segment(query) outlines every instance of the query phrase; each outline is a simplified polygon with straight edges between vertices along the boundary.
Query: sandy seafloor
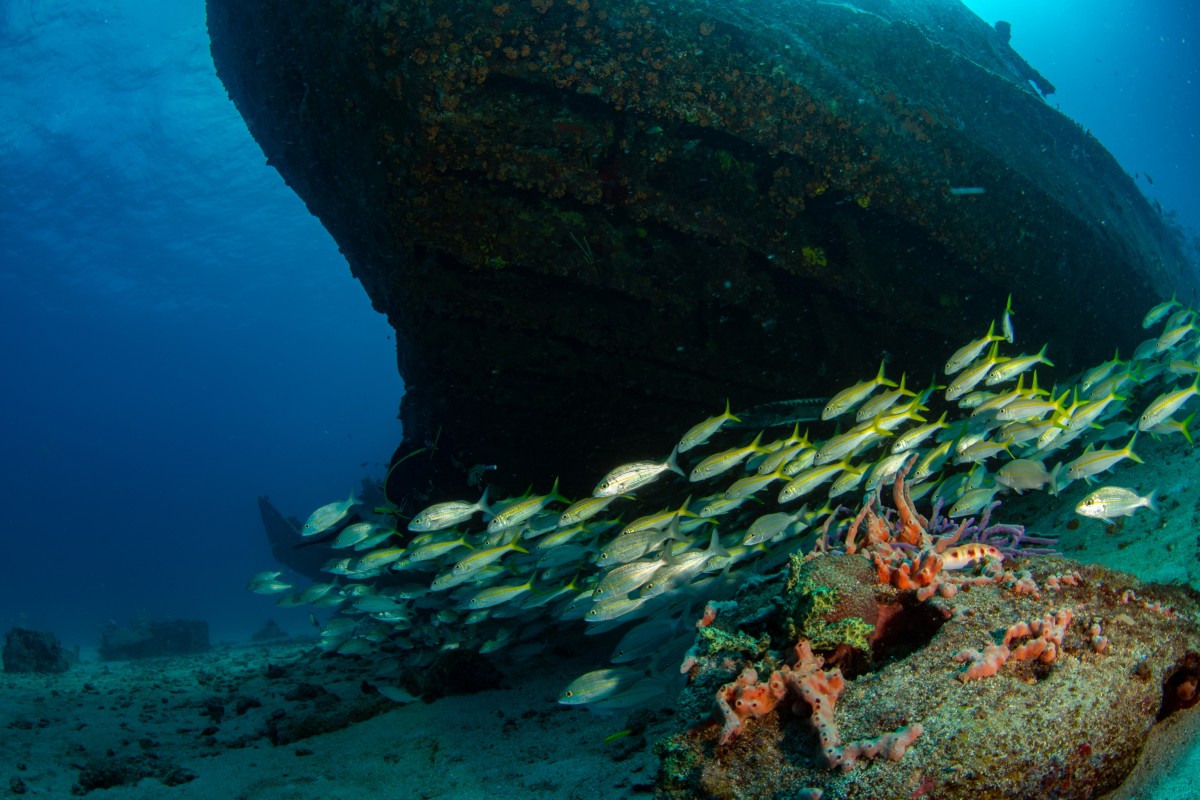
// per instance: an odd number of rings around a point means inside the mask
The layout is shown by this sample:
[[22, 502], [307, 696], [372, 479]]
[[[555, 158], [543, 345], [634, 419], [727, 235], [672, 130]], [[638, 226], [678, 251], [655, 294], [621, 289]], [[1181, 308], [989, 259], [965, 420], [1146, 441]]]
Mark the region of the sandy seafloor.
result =
[[[223, 800], [320, 800], [436, 798], [616, 798], [650, 796], [657, 764], [652, 743], [672, 730], [669, 710], [650, 715], [644, 732], [606, 743], [607, 736], [627, 728], [627, 714], [602, 716], [554, 702], [562, 687], [579, 674], [604, 665], [601, 658], [529, 654], [523, 662], [503, 664], [501, 688], [424, 703], [392, 704], [363, 686], [364, 674], [351, 658], [318, 658], [311, 641], [290, 640], [271, 644], [221, 644], [205, 655], [106, 664], [89, 658], [58, 676], [2, 675], [0, 709], [4, 727], [0, 745], [0, 795], [67, 798], [88, 764], [134, 764], [182, 782], [170, 787], [154, 776], [134, 784], [93, 791], [89, 796], [106, 800], [219, 798]], [[1105, 483], [1158, 492], [1163, 514], [1141, 510], [1118, 527], [1075, 517], [1073, 506], [1089, 489], [1075, 484], [1057, 499], [1038, 493], [1004, 503], [996, 518], [1059, 536], [1064, 555], [1132, 572], [1144, 579], [1200, 585], [1200, 451], [1177, 437], [1157, 442], [1143, 436], [1137, 447], [1146, 464], [1121, 466]], [[1137, 773], [1113, 797], [1147, 800], [1200, 800], [1200, 706], [1159, 725]], [[276, 747], [265, 735], [272, 716], [295, 719], [313, 710], [331, 712], [387, 702], [387, 710], [338, 730]], [[225, 708], [219, 720], [208, 711], [214, 698]], [[270, 600], [264, 599], [263, 621], [271, 616]], [[306, 683], [320, 690], [292, 694]]]

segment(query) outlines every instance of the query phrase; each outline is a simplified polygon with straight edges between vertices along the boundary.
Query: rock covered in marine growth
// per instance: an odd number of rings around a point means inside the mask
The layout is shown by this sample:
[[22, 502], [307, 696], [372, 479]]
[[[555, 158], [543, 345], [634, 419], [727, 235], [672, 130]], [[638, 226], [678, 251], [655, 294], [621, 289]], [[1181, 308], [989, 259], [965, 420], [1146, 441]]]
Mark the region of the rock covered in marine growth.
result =
[[71, 659], [54, 633], [37, 631], [16, 627], [7, 632], [3, 652], [4, 673], [62, 673], [69, 669]]
[[208, 625], [205, 621], [174, 620], [168, 621], [152, 621], [136, 619], [124, 628], [112, 623], [102, 631], [98, 654], [104, 660], [127, 660], [204, 652], [210, 648]]
[[[797, 557], [783, 574], [746, 588], [734, 601], [709, 610], [689, 661], [689, 683], [678, 704], [683, 730], [657, 746], [663, 760], [659, 781], [662, 797], [735, 799], [798, 796], [802, 786], [839, 798], [1086, 798], [1114, 789], [1129, 774], [1153, 725], [1194, 702], [1200, 673], [1200, 630], [1193, 621], [1200, 606], [1196, 593], [1185, 588], [1145, 585], [1129, 575], [1050, 556], [1008, 559], [1004, 566], [1017, 580], [964, 579], [958, 593], [919, 601], [916, 593], [885, 584], [871, 561], [858, 555], [834, 554], [807, 559]], [[777, 678], [816, 673], [818, 688], [840, 680], [844, 686], [828, 695], [827, 717]], [[718, 696], [736, 706], [736, 719], [721, 719]], [[841, 757], [849, 750], [855, 758], [830, 760], [830, 733]]]
[[[534, 475], [560, 474], [564, 492], [578, 497], [613, 464], [665, 455], [681, 419], [700, 418], [732, 396], [735, 410], [783, 399], [826, 396], [886, 349], [914, 375], [934, 371], [947, 341], [960, 341], [1010, 293], [1049, 299], [1022, 312], [1021, 325], [1034, 339], [1055, 341], [1055, 360], [1066, 371], [1138, 341], [1137, 309], [1122, 302], [1079, 302], [1081, 284], [1101, 287], [1105, 297], [1193, 297], [1195, 282], [1159, 216], [1100, 143], [1044, 101], [1029, 81], [1051, 90], [996, 31], [954, 0], [894, 0], [866, 3], [801, 0], [645, 2], [641, 0], [506, 0], [466, 4], [435, 0], [207, 0], [215, 68], [264, 154], [334, 237], [355, 275], [395, 329], [403, 396], [404, 455], [419, 447], [444, 458], [447, 473], [409, 475], [390, 499], [429, 487], [418, 505], [459, 498], [472, 471], [496, 465], [488, 480], [516, 491]], [[404, 463], [404, 469], [439, 469], [424, 457]]]

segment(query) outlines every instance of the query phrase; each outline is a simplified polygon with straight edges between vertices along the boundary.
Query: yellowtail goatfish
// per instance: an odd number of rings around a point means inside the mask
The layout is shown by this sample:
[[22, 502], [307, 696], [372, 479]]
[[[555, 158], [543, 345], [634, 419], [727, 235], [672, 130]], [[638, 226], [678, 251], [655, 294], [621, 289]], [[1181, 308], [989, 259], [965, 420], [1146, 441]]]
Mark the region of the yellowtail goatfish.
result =
[[1191, 322], [1186, 322], [1166, 330], [1155, 343], [1155, 353], [1162, 353], [1173, 348], [1189, 333], [1196, 330], [1195, 325]]
[[946, 390], [945, 397], [946, 401], [952, 401], [957, 399], [973, 389], [991, 370], [994, 366], [1001, 362], [998, 352], [998, 346], [994, 343], [989, 354], [972, 365], [953, 380]]
[[884, 413], [898, 402], [903, 397], [917, 397], [917, 393], [906, 388], [906, 372], [902, 376], [898, 388], [874, 396], [862, 404], [856, 413], [855, 418], [858, 423]]
[[1181, 390], [1163, 394], [1150, 403], [1139, 419], [1138, 426], [1138, 431], [1145, 431], [1149, 430], [1168, 418], [1189, 400], [1200, 392], [1200, 375], [1198, 375], [1191, 386]]
[[556, 478], [550, 493], [542, 496], [531, 495], [511, 503], [496, 513], [487, 526], [487, 532], [494, 533], [518, 525], [538, 513], [550, 503], [556, 500], [566, 503], [571, 502], [558, 493], [558, 479]]
[[1144, 497], [1129, 489], [1121, 487], [1103, 487], [1086, 496], [1076, 507], [1075, 511], [1082, 516], [1099, 519], [1110, 523], [1114, 518], [1133, 514], [1138, 508], [1145, 507], [1157, 512], [1154, 491]]
[[1067, 476], [1069, 480], [1083, 479], [1088, 480], [1093, 476], [1111, 468], [1121, 461], [1127, 458], [1138, 463], [1143, 463], [1141, 459], [1131, 450], [1136, 439], [1135, 433], [1126, 446], [1118, 450], [1105, 449], [1088, 451], [1067, 465]]
[[760, 432], [750, 444], [744, 447], [735, 448], [712, 455], [702, 460], [692, 471], [688, 481], [695, 482], [707, 479], [723, 473], [736, 466], [753, 453], [767, 453], [771, 451], [759, 445], [763, 434]]
[[961, 370], [974, 360], [988, 344], [1004, 340], [1006, 336], [994, 334], [995, 326], [994, 320], [989, 327], [987, 334], [983, 337], [967, 344], [954, 353], [945, 365], [945, 375], [953, 374]]
[[993, 386], [1003, 382], [1008, 381], [1040, 363], [1049, 366], [1055, 366], [1045, 356], [1048, 343], [1036, 355], [1024, 355], [1004, 362], [992, 368], [988, 373], [984, 383], [988, 386]]
[[508, 602], [527, 593], [533, 589], [533, 577], [523, 584], [491, 586], [481, 590], [473, 596], [464, 604], [463, 608], [476, 610], [488, 608]]
[[850, 410], [867, 398], [875, 388], [880, 386], [897, 387], [896, 383], [885, 378], [884, 374], [885, 362], [881, 362], [877, 375], [874, 379], [861, 382], [838, 393], [831, 399], [822, 412], [821, 420], [825, 421], [833, 419]]
[[593, 492], [593, 497], [600, 498], [624, 494], [654, 481], [665, 472], [672, 471], [683, 477], [687, 477], [676, 461], [677, 451], [672, 450], [666, 461], [661, 463], [645, 461], [624, 465], [611, 471], [598, 483]]
[[383, 567], [395, 562], [404, 556], [406, 551], [404, 547], [394, 547], [372, 551], [363, 557], [355, 565], [355, 571], [364, 571]]
[[1174, 294], [1171, 299], [1155, 306], [1147, 313], [1143, 320], [1142, 327], [1148, 329], [1164, 318], [1174, 307], [1183, 305], [1176, 300]]
[[943, 412], [941, 416], [936, 422], [930, 423], [908, 431], [897, 437], [892, 446], [891, 450], [892, 454], [898, 454], [915, 448], [936, 431], [944, 429], [948, 427], [946, 420], [948, 412]]
[[1116, 367], [1125, 364], [1119, 358], [1119, 352], [1114, 354], [1113, 359], [1088, 370], [1084, 374], [1079, 384], [1078, 389], [1080, 393], [1085, 394], [1096, 385], [1107, 379]]
[[331, 503], [320, 507], [313, 512], [303, 526], [300, 533], [305, 537], [316, 535], [332, 528], [347, 516], [351, 508], [359, 502], [352, 494], [347, 500]]
[[727, 399], [725, 410], [722, 414], [710, 418], [692, 427], [681, 439], [676, 448], [676, 453], [683, 453], [705, 442], [710, 437], [716, 433], [726, 421], [740, 422], [739, 418], [731, 413], [729, 402]]
[[491, 510], [487, 503], [487, 488], [477, 503], [469, 503], [462, 501], [452, 501], [435, 504], [419, 512], [410, 522], [406, 529], [413, 532], [427, 532], [445, 529], [469, 520], [474, 514], [480, 511], [490, 515]]
[[608, 495], [601, 497], [588, 497], [580, 500], [571, 505], [560, 515], [557, 524], [560, 528], [572, 526], [583, 522], [597, 515], [621, 495]]
[[457, 575], [473, 574], [499, 559], [508, 552], [513, 551], [527, 554], [528, 550], [518, 545], [515, 537], [507, 543], [483, 550], [477, 550], [458, 561], [452, 568], [451, 572]]

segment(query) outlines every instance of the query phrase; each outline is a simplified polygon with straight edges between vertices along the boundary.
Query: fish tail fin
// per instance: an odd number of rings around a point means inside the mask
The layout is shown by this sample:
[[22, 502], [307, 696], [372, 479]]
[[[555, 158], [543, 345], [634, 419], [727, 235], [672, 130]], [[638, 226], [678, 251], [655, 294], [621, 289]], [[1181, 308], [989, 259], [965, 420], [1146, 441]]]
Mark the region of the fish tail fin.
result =
[[1193, 413], [1179, 423], [1180, 431], [1189, 444], [1194, 444], [1193, 438], [1189, 428], [1189, 424], [1196, 415], [1194, 411]]
[[1159, 513], [1159, 510], [1156, 499], [1157, 488], [1150, 492], [1150, 494], [1146, 497], [1147, 507], [1156, 513]]
[[559, 477], [556, 476], [550, 492], [548, 496], [549, 500], [555, 500], [570, 505], [572, 501], [568, 498], [564, 496], [558, 491], [559, 487]]
[[876, 386], [898, 387], [897, 383], [886, 378], [884, 374], [886, 363], [887, 362], [882, 360], [875, 380]]
[[722, 416], [729, 421], [734, 422], [741, 422], [740, 418], [732, 413], [731, 412], [730, 402], [727, 397], [725, 409]]
[[665, 463], [669, 470], [683, 477], [688, 477], [687, 475], [679, 465], [678, 460], [678, 446], [675, 446], [670, 453]]
[[709, 545], [707, 549], [708, 558], [717, 557], [727, 557], [731, 554], [721, 545], [720, 538], [720, 527], [713, 527]]
[[1045, 353], [1050, 343], [1046, 343], [1041, 349], [1038, 354], [1040, 362], [1046, 365], [1051, 366], [1055, 366], [1054, 363], [1045, 357]]
[[689, 494], [685, 500], [675, 512], [676, 517], [684, 516], [682, 517], [698, 518], [699, 515], [689, 510], [689, 506], [692, 500], [692, 495]]
[[1143, 461], [1132, 449], [1135, 443], [1138, 434], [1135, 432], [1128, 443], [1123, 449], [1127, 452], [1127, 457], [1131, 460], [1139, 464], [1144, 463]]

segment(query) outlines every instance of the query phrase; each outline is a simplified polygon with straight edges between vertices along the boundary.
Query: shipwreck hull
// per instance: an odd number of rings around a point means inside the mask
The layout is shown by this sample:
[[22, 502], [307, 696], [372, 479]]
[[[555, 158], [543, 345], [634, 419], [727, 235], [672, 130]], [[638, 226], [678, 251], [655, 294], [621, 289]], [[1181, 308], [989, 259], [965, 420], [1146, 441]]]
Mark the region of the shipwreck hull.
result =
[[954, 348], [981, 334], [1012, 292], [1019, 317], [1019, 345], [1035, 350], [1048, 340], [1059, 369], [1084, 366], [1140, 340], [1140, 315], [1172, 291], [1190, 300], [1196, 288], [1178, 247], [1129, 178], [1095, 139], [1047, 105], [1030, 83], [1050, 88], [997, 33], [961, 6], [941, 0], [759, 3], [753, 14], [720, 3], [546, 0], [469, 4], [335, 0], [207, 0], [212, 51], [219, 75], [268, 159], [331, 233], [373, 301], [396, 329], [399, 369], [407, 387], [400, 413], [408, 443], [435, 442], [460, 465], [494, 464], [513, 485], [560, 473], [566, 490], [578, 494], [619, 461], [665, 456], [682, 430], [732, 400], [735, 409], [778, 399], [824, 395], [873, 373], [883, 357], [925, 382]]

